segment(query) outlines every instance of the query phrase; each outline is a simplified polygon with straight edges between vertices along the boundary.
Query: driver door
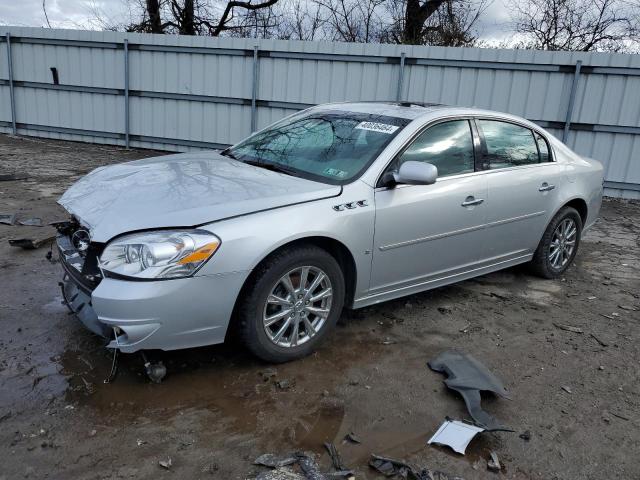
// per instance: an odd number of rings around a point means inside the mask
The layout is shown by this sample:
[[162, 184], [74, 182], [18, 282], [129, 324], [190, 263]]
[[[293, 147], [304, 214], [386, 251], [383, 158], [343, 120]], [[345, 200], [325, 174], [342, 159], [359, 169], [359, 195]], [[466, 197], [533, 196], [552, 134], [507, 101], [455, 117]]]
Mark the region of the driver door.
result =
[[438, 177], [434, 185], [399, 185], [389, 188], [376, 188], [375, 195], [376, 214], [370, 296], [400, 290], [417, 291], [443, 279], [453, 278], [474, 268], [474, 264], [479, 262], [487, 214], [487, 175], [475, 172], [474, 137], [469, 120], [462, 119], [441, 122], [431, 126], [417, 137], [387, 168], [395, 170], [406, 160], [423, 161], [435, 165], [438, 169]]

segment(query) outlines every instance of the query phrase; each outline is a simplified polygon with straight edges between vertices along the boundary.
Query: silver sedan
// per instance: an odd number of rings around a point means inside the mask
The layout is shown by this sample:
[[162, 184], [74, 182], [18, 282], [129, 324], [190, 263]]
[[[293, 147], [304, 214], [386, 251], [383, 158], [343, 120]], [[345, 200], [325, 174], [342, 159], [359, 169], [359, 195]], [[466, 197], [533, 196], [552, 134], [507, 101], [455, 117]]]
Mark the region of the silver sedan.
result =
[[184, 153], [98, 168], [72, 186], [59, 201], [71, 215], [71, 220], [58, 224], [58, 245], [64, 269], [63, 296], [70, 307], [90, 330], [109, 339], [108, 347], [127, 352], [149, 349], [169, 350], [221, 343], [230, 329], [237, 329], [252, 353], [270, 362], [288, 361], [309, 354], [328, 336], [344, 308], [359, 308], [477, 276], [525, 262], [545, 279], [561, 276], [573, 262], [583, 233], [597, 220], [602, 196], [603, 169], [599, 162], [579, 156], [539, 126], [516, 116], [475, 109], [396, 103], [345, 103], [319, 106], [295, 113], [221, 152]]

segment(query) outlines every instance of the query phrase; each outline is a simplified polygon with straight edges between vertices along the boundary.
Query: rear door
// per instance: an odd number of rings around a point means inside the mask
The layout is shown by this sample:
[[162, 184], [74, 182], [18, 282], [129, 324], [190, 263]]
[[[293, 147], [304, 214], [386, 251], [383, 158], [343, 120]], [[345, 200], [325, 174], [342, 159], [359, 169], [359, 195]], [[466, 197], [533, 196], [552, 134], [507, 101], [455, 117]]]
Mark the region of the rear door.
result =
[[487, 242], [484, 248], [483, 254], [488, 262], [505, 261], [529, 255], [535, 250], [558, 201], [558, 193], [564, 177], [563, 165], [555, 162], [551, 154], [550, 146], [543, 136], [525, 126], [510, 122], [492, 119], [475, 119], [481, 142], [480, 151], [481, 168], [485, 170], [488, 181], [487, 220]]
[[427, 286], [438, 279], [455, 276], [472, 268], [473, 264], [478, 261], [486, 215], [487, 180], [484, 174], [475, 172], [474, 138], [470, 122], [467, 118], [441, 122], [427, 128], [394, 160], [387, 170], [397, 170], [402, 162], [410, 160], [432, 163], [438, 168], [438, 179], [434, 185], [398, 185], [392, 188], [377, 188], [375, 192], [376, 215], [373, 259], [370, 294], [407, 289], [419, 285]]

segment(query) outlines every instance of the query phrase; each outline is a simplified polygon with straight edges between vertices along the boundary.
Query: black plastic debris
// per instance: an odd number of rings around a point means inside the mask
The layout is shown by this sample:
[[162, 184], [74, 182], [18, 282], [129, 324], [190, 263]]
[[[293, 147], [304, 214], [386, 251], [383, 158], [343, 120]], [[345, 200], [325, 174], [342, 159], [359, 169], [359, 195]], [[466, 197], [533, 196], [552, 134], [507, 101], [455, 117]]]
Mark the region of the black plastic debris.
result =
[[297, 453], [298, 463], [307, 480], [328, 480], [320, 471], [319, 467], [313, 457], [305, 453]]
[[404, 471], [404, 464], [397, 465], [394, 461], [385, 459], [372, 455], [372, 458], [369, 463], [369, 466], [377, 471], [381, 474], [388, 477], [392, 477], [401, 474], [401, 471]]
[[298, 473], [287, 467], [280, 467], [269, 471], [261, 472], [256, 476], [256, 480], [306, 480], [302, 474]]
[[32, 249], [36, 249], [50, 243], [55, 240], [55, 236], [47, 236], [42, 238], [37, 239], [31, 238], [9, 239], [8, 241], [11, 246], [18, 247], [29, 250]]
[[362, 443], [360, 439], [355, 433], [351, 432], [350, 432], [344, 437], [345, 441], [356, 444], [358, 444]]
[[295, 455], [279, 456], [272, 454], [267, 453], [260, 456], [254, 460], [254, 464], [259, 465], [265, 466], [270, 468], [274, 468], [286, 466], [296, 463], [298, 459]]
[[405, 462], [372, 454], [370, 459], [369, 466], [388, 478], [399, 476], [401, 478], [411, 480], [463, 480], [462, 477], [455, 476], [451, 476], [443, 472], [430, 470], [426, 468], [416, 467]]
[[581, 334], [583, 333], [583, 329], [579, 327], [575, 327], [575, 326], [556, 323], [553, 323], [555, 327], [565, 331], [568, 331], [574, 333]]
[[500, 380], [481, 363], [469, 354], [450, 350], [442, 353], [433, 360], [428, 362], [428, 366], [435, 371], [447, 374], [448, 378], [444, 381], [447, 387], [458, 392], [463, 398], [470, 415], [477, 424], [487, 430], [495, 431], [497, 430], [512, 431], [486, 412], [481, 407], [481, 391], [489, 391], [504, 398], [511, 398]]
[[323, 443], [331, 459], [334, 469], [338, 471], [345, 471], [349, 470], [343, 463], [342, 459], [336, 447], [333, 443]]
[[[255, 459], [254, 464], [264, 466], [273, 469], [269, 472], [261, 472], [256, 478], [256, 480], [287, 480], [291, 479], [320, 480], [349, 479], [354, 478], [354, 473], [350, 470], [338, 470], [333, 472], [327, 473], [321, 471], [313, 455], [305, 452], [296, 452], [283, 456], [279, 456], [272, 454], [264, 454]], [[302, 473], [302, 475], [296, 471], [296, 464]], [[341, 461], [337, 463], [341, 465]]]
[[29, 178], [25, 175], [17, 174], [0, 174], [0, 181], [10, 181], [23, 180]]

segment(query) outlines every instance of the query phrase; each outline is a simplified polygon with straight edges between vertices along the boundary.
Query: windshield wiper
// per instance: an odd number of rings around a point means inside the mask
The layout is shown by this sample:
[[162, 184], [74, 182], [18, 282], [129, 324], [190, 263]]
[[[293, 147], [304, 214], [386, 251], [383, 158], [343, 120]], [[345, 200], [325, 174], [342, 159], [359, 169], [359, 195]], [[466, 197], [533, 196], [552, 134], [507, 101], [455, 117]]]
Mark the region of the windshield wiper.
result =
[[297, 170], [289, 168], [276, 164], [263, 162], [252, 160], [243, 160], [244, 163], [254, 166], [267, 169], [273, 171], [293, 176], [297, 176]]

